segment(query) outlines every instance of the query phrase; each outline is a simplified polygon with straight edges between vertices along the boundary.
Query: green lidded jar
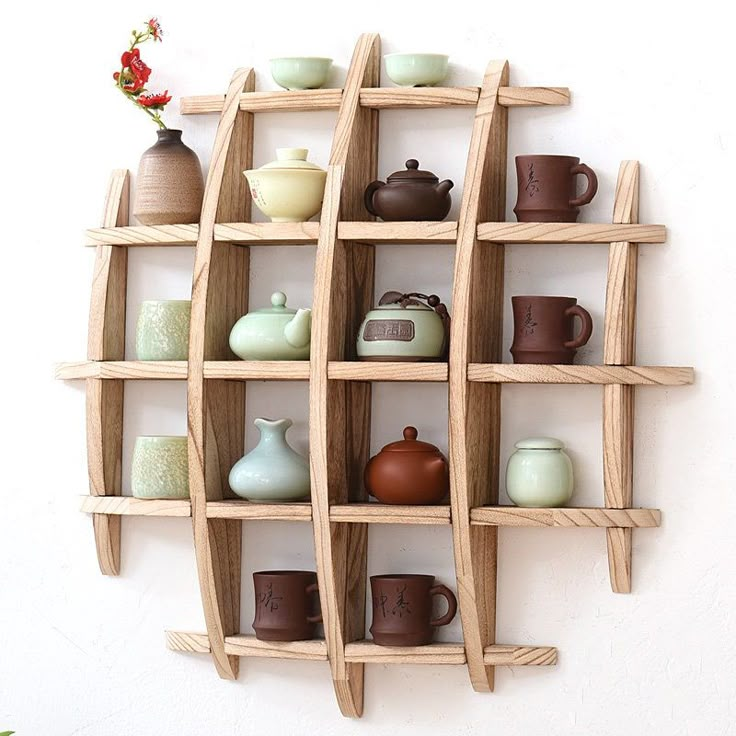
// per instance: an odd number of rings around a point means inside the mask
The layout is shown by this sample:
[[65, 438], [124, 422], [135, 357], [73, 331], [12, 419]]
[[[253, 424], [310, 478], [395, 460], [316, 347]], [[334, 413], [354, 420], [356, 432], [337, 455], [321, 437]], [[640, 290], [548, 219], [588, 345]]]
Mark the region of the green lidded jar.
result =
[[571, 460], [564, 450], [564, 443], [554, 438], [542, 437], [521, 440], [515, 443], [516, 450], [509, 459], [506, 472], [506, 488], [508, 496], [516, 506], [529, 508], [546, 508], [563, 506], [570, 500], [573, 490], [573, 469]]

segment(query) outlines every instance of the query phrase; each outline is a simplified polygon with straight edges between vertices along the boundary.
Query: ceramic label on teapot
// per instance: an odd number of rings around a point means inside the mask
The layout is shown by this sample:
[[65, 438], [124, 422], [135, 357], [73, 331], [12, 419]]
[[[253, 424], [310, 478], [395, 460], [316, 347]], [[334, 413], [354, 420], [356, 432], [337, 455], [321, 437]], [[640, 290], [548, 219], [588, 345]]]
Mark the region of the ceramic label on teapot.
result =
[[415, 335], [414, 322], [410, 320], [370, 320], [366, 323], [363, 335], [363, 339], [367, 341], [390, 340], [407, 342], [413, 340]]

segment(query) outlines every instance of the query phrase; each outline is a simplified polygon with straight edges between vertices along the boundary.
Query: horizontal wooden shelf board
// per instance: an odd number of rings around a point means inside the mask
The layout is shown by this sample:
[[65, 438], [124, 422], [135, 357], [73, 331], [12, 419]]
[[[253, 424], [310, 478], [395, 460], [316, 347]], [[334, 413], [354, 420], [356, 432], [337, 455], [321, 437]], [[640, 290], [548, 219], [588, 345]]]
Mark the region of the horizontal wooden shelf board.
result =
[[[239, 106], [241, 111], [254, 112], [267, 112], [337, 110], [341, 104], [342, 96], [342, 89], [288, 90], [279, 90], [241, 93]], [[217, 113], [222, 111], [224, 103], [224, 95], [202, 95], [182, 97], [180, 101], [180, 113], [184, 115], [189, 114], [196, 114]]]
[[375, 381], [387, 381], [446, 382], [448, 378], [448, 363], [422, 362], [346, 361], [330, 361], [328, 365], [328, 378], [336, 380]]
[[234, 360], [230, 361], [204, 361], [204, 378], [209, 379], [242, 380], [309, 380], [310, 366], [309, 361], [253, 361]]
[[191, 503], [189, 499], [143, 499], [126, 496], [95, 496], [88, 495], [82, 496], [80, 511], [88, 513], [94, 513], [133, 516], [183, 517], [191, 517]]
[[411, 524], [426, 525], [446, 525], [451, 523], [451, 511], [449, 505], [393, 505], [377, 503], [350, 503], [330, 506], [330, 521], [334, 522], [355, 523]]
[[645, 366], [512, 364], [493, 364], [471, 363], [468, 367], [468, 380], [475, 382], [543, 384], [591, 384], [606, 385], [610, 384], [674, 386], [692, 384], [694, 377], [693, 369], [689, 367]]
[[[225, 652], [230, 655], [242, 657], [259, 657], [304, 660], [327, 661], [327, 654], [326, 643], [322, 640], [314, 640], [290, 642], [268, 642], [257, 639], [254, 635], [237, 634], [225, 637]], [[166, 631], [167, 647], [171, 650], [180, 652], [201, 653], [210, 653], [210, 646], [208, 636], [204, 633], [173, 631]]]
[[137, 226], [130, 226], [103, 228], [86, 229], [84, 246], [110, 245], [129, 246], [133, 247], [142, 246], [196, 246], [199, 228], [198, 224], [176, 224], [174, 225]]
[[267, 520], [310, 521], [312, 517], [311, 502], [257, 503], [244, 500], [233, 500], [213, 501], [207, 502], [206, 514], [208, 518]]
[[633, 528], [658, 527], [661, 522], [661, 511], [656, 509], [631, 508], [627, 509], [595, 508], [523, 508], [512, 506], [490, 506], [472, 508], [470, 514], [471, 524], [478, 525], [521, 527], [606, 527]]
[[571, 95], [568, 87], [500, 87], [498, 93], [498, 100], [500, 105], [508, 107], [551, 106], [565, 106], [570, 104]]
[[92, 378], [103, 379], [148, 380], [187, 380], [187, 361], [80, 361], [78, 362], [69, 362], [57, 364], [54, 377], [59, 380], [72, 380]]
[[364, 640], [345, 644], [345, 661], [350, 662], [379, 663], [388, 664], [438, 664], [461, 665], [466, 663], [466, 657], [463, 643], [451, 643], [437, 642], [422, 646], [410, 647], [392, 647], [380, 646], [369, 640]]
[[500, 645], [492, 645], [484, 648], [484, 664], [498, 666], [544, 666], [557, 664], [557, 649], [553, 647], [543, 647]]
[[345, 221], [338, 224], [338, 238], [343, 240], [364, 242], [374, 244], [382, 243], [389, 244], [439, 244], [456, 243], [458, 226], [457, 221], [417, 221], [395, 222], [375, 222]]
[[666, 227], [661, 225], [618, 224], [560, 223], [539, 223], [487, 222], [478, 224], [477, 236], [478, 240], [510, 244], [571, 244], [575, 243], [592, 244], [598, 243], [609, 244], [613, 242], [664, 243], [666, 239]]
[[479, 87], [388, 87], [364, 88], [360, 90], [360, 106], [375, 109], [423, 109], [441, 107], [476, 106], [479, 98]]

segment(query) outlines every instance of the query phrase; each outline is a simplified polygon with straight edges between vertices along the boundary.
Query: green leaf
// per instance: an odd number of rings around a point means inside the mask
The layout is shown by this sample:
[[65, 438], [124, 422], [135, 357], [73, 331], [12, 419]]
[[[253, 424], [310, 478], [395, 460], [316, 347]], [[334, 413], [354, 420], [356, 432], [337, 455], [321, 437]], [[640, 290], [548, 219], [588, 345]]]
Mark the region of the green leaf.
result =
[[0, 736], [11, 736], [16, 733], [13, 731], [3, 731], [5, 732], [0, 732]]

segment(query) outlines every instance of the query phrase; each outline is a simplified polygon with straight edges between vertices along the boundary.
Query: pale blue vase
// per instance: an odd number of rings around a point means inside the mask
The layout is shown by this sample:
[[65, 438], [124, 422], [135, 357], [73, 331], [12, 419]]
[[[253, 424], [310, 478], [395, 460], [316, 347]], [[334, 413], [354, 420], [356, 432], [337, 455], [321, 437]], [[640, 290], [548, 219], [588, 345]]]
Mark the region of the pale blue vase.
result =
[[229, 483], [232, 490], [239, 496], [250, 501], [292, 501], [310, 498], [310, 473], [308, 461], [290, 447], [286, 440], [286, 432], [293, 423], [290, 418], [278, 419], [257, 418], [254, 422], [261, 434], [259, 444], [235, 464], [229, 473]]

